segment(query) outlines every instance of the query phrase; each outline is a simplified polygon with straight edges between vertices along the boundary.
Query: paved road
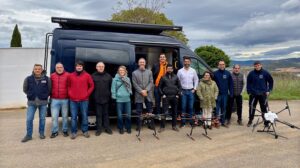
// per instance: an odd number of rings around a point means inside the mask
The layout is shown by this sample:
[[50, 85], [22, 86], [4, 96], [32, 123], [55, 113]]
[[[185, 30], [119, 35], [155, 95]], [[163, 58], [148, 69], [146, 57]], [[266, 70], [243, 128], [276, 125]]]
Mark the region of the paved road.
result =
[[[277, 129], [281, 135], [288, 137], [288, 140], [280, 138], [276, 140], [270, 135], [262, 133], [252, 133], [250, 128], [243, 126], [239, 126], [234, 122], [229, 128], [214, 129], [208, 133], [213, 138], [210, 140], [201, 135], [202, 129], [196, 128], [194, 136], [196, 140], [192, 141], [186, 135], [190, 129], [188, 127], [181, 129], [179, 133], [170, 130], [170, 123], [166, 131], [159, 135], [160, 140], [156, 140], [152, 135], [150, 130], [144, 128], [142, 134], [142, 141], [138, 142], [135, 136], [135, 131], [131, 135], [125, 134], [120, 136], [115, 128], [113, 135], [102, 134], [98, 137], [94, 136], [94, 131], [91, 131], [91, 137], [87, 139], [80, 135], [76, 140], [72, 140], [61, 135], [54, 139], [49, 139], [50, 133], [51, 119], [47, 117], [47, 138], [43, 140], [38, 139], [38, 116], [36, 115], [34, 130], [33, 140], [25, 144], [20, 142], [25, 133], [25, 109], [18, 110], [4, 110], [0, 111], [0, 168], [7, 168], [86, 168], [109, 167], [183, 167], [228, 167], [232, 168], [237, 167], [271, 167], [280, 168], [287, 167], [295, 168], [300, 167], [300, 130], [292, 129], [286, 126], [278, 124]], [[279, 115], [280, 119], [291, 122], [295, 125], [300, 126], [300, 101], [290, 101], [290, 105], [292, 113], [292, 118], [285, 112]], [[271, 101], [271, 108], [275, 111], [279, 110], [284, 107], [284, 101]], [[247, 113], [246, 102], [245, 103], [244, 114], [246, 124]], [[233, 114], [233, 121], [237, 117]]]

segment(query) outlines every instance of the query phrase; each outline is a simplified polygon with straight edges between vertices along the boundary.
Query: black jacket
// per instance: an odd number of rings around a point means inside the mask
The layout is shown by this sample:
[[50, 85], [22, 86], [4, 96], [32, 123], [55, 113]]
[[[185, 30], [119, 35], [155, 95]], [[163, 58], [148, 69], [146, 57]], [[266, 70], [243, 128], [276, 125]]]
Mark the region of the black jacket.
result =
[[93, 97], [95, 101], [95, 103], [102, 104], [109, 103], [111, 95], [111, 87], [112, 79], [111, 75], [105, 72], [103, 73], [96, 72], [92, 74], [92, 76], [94, 83], [95, 87], [94, 90]]
[[181, 85], [178, 77], [174, 73], [168, 74], [168, 73], [162, 77], [159, 84], [159, 90], [161, 95], [166, 95], [168, 97], [173, 97], [177, 95], [180, 95], [181, 91]]

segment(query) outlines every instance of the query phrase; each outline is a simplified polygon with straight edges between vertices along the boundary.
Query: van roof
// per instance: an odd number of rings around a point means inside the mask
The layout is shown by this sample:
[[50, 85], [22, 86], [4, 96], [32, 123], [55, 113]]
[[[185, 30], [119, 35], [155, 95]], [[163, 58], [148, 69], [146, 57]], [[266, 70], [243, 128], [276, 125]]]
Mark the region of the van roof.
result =
[[52, 23], [57, 23], [64, 29], [86, 30], [102, 31], [119, 32], [129, 33], [146, 34], [160, 34], [164, 31], [182, 31], [182, 26], [169, 26], [165, 25], [147, 24], [136, 23], [120, 22], [105, 21], [97, 20], [75, 19], [71, 18], [53, 17], [51, 19]]

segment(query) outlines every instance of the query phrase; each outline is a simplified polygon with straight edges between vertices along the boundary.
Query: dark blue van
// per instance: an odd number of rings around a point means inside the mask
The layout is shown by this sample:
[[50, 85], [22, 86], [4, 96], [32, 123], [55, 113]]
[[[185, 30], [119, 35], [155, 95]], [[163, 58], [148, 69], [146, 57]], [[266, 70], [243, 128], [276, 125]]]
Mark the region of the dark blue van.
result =
[[[167, 61], [173, 64], [176, 71], [182, 67], [182, 58], [187, 55], [192, 57], [192, 66], [197, 72], [199, 76], [206, 70], [211, 70], [209, 66], [204, 61], [185, 45], [174, 38], [162, 34], [163, 31], [181, 31], [183, 27], [177, 26], [169, 26], [145, 24], [140, 24], [117, 22], [100, 21], [52, 17], [52, 22], [60, 24], [59, 28], [54, 29], [53, 33], [49, 33], [47, 34], [45, 51], [48, 51], [49, 36], [52, 36], [51, 61], [50, 73], [55, 72], [55, 64], [60, 61], [64, 64], [66, 71], [73, 72], [75, 60], [83, 60], [85, 63], [85, 70], [91, 74], [96, 71], [95, 66], [97, 62], [102, 61], [106, 64], [106, 71], [114, 77], [117, 71], [118, 66], [123, 65], [127, 66], [130, 75], [137, 67], [137, 60], [142, 57], [147, 60], [147, 68], [151, 69], [153, 65], [159, 61], [159, 56], [161, 52], [166, 53]], [[45, 66], [47, 66], [48, 52], [45, 52]], [[90, 106], [90, 114], [93, 114], [93, 104], [91, 101]]]

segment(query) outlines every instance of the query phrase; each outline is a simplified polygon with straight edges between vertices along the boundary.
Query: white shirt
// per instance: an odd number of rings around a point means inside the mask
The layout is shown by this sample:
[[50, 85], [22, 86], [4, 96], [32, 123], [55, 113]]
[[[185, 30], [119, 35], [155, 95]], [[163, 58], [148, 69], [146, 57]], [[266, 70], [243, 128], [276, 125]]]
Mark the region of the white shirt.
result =
[[180, 81], [182, 88], [183, 89], [195, 89], [196, 91], [198, 84], [199, 81], [198, 76], [196, 72], [193, 68], [189, 67], [188, 69], [182, 68], [178, 71], [177, 75]]

